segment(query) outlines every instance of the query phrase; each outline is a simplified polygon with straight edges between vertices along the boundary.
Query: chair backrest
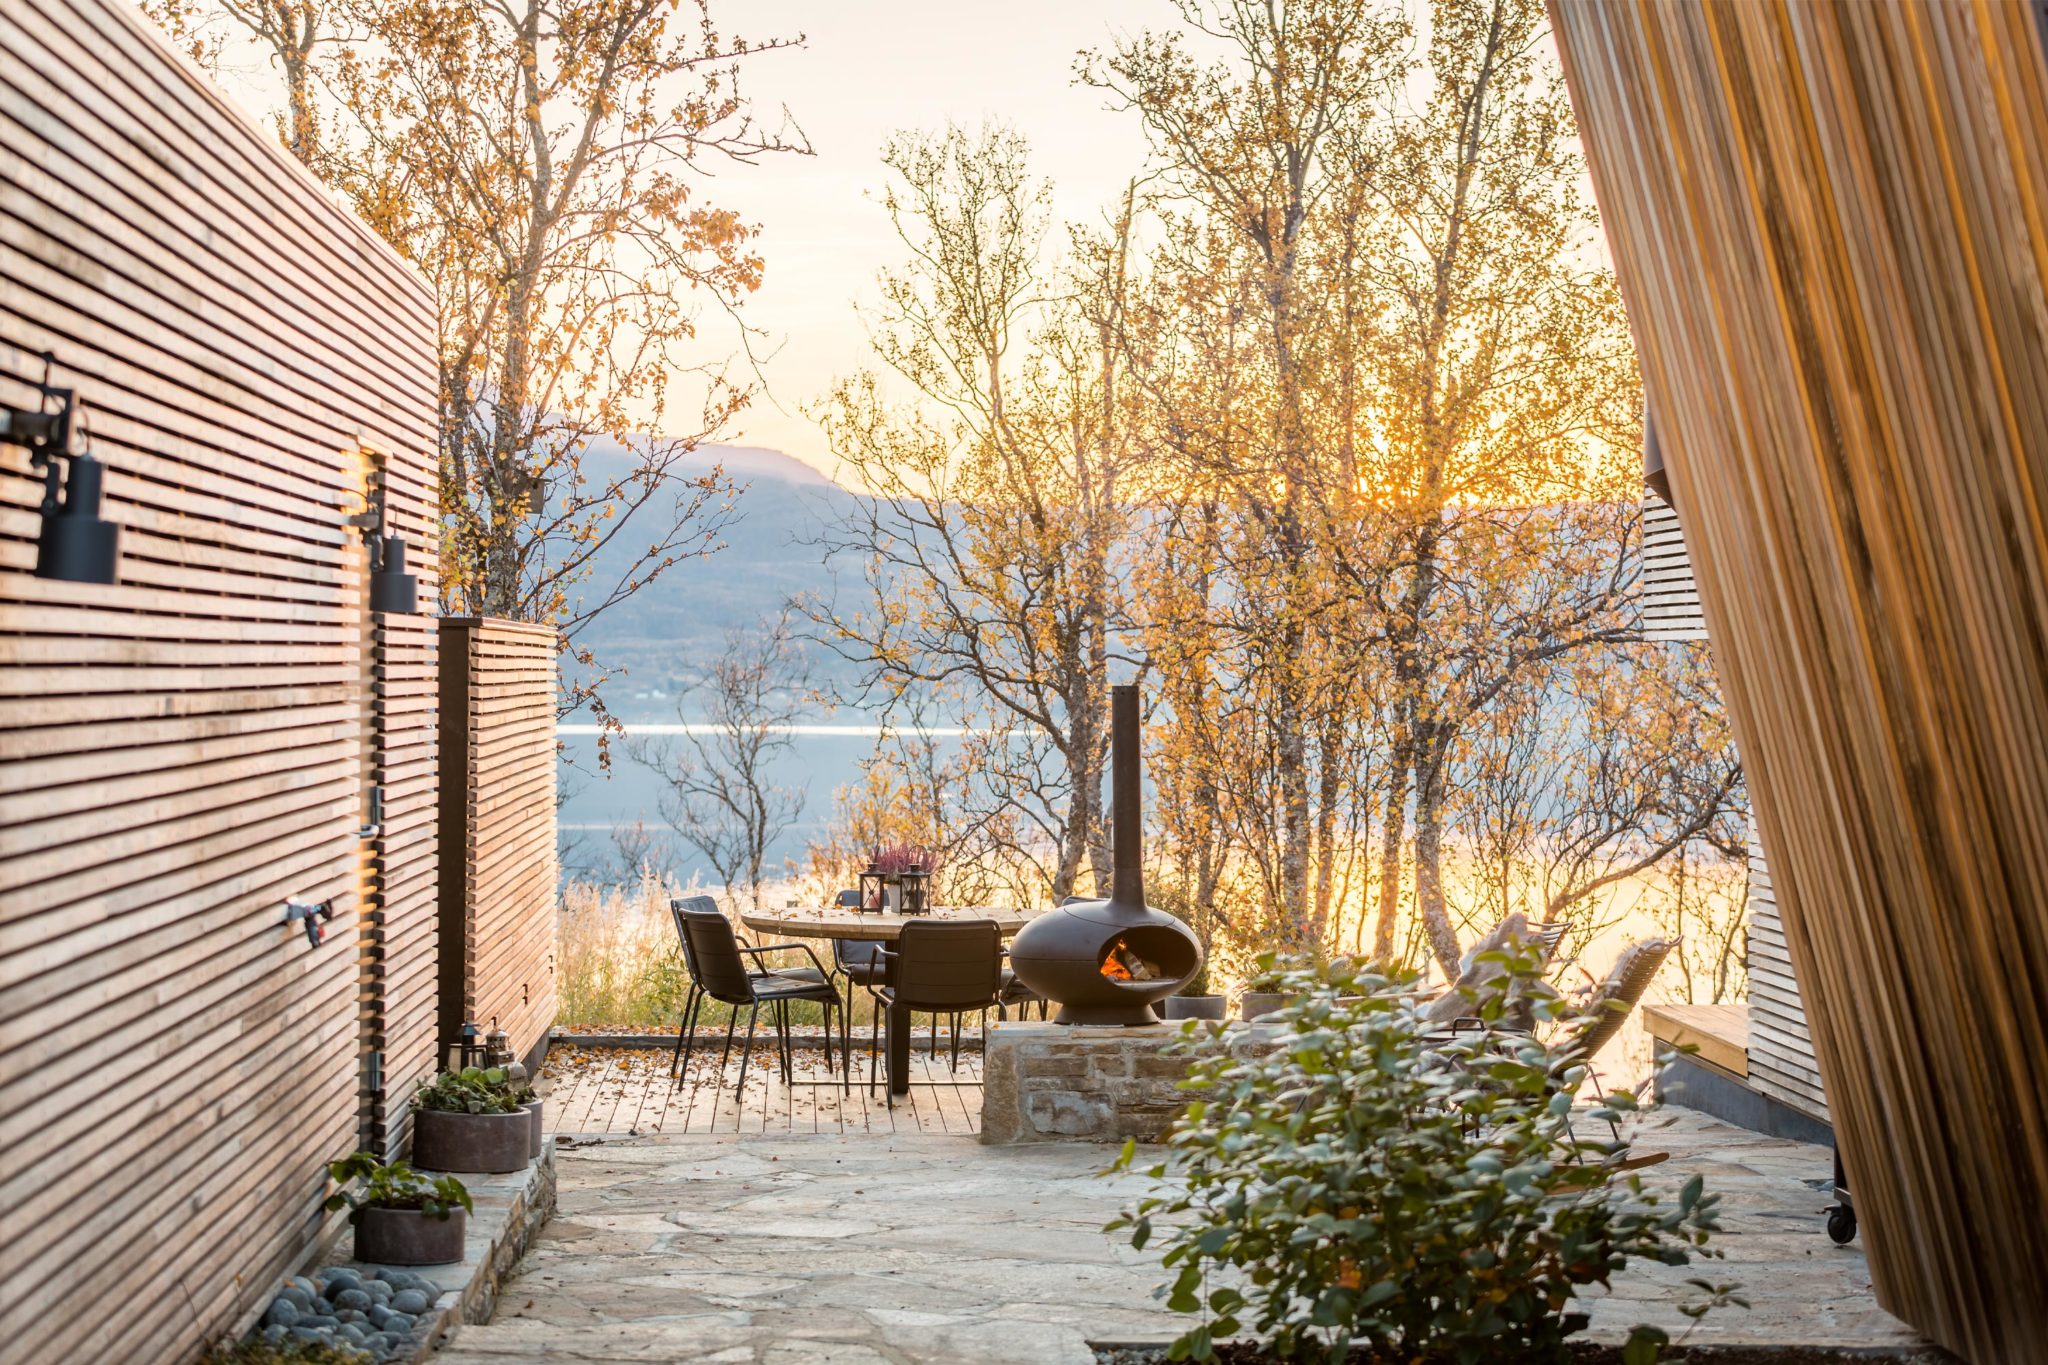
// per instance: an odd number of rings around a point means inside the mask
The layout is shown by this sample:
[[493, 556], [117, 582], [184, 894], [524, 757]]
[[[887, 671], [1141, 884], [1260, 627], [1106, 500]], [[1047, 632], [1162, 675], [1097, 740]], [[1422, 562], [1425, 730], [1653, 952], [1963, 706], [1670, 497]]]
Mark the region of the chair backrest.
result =
[[684, 898], [671, 898], [670, 903], [671, 916], [685, 961], [685, 966], [692, 980], [698, 979], [699, 974], [693, 946], [685, 928], [684, 912], [689, 911], [717, 911], [716, 901], [706, 894]]
[[857, 889], [849, 888], [838, 892], [835, 898], [835, 905], [840, 908], [861, 909], [860, 893]]
[[885, 944], [870, 940], [851, 940], [839, 939], [833, 941], [832, 946], [836, 963], [841, 966], [871, 966], [881, 959]]
[[968, 1010], [997, 1006], [1001, 983], [1001, 933], [996, 922], [988, 920], [918, 922], [905, 925], [896, 944], [891, 982], [899, 1002], [915, 1010], [941, 1011]]
[[730, 922], [708, 895], [671, 901], [671, 909], [683, 941], [686, 964], [696, 982], [715, 999], [730, 1004], [752, 1004], [754, 997], [752, 983]]
[[1507, 985], [1504, 968], [1499, 962], [1480, 960], [1485, 956], [1508, 948], [1518, 942], [1526, 946], [1539, 939], [1531, 931], [1526, 917], [1520, 913], [1511, 913], [1475, 944], [1462, 958], [1459, 976], [1440, 996], [1423, 1008], [1422, 1018], [1429, 1023], [1445, 1023], [1459, 1017], [1477, 1016], [1488, 1003], [1505, 992]]
[[1618, 1033], [1632, 1010], [1639, 1003], [1666, 957], [1678, 946], [1678, 940], [1657, 939], [1639, 940], [1625, 948], [1607, 977], [1593, 991], [1585, 1010], [1563, 1042], [1562, 1050], [1573, 1062], [1589, 1062]]

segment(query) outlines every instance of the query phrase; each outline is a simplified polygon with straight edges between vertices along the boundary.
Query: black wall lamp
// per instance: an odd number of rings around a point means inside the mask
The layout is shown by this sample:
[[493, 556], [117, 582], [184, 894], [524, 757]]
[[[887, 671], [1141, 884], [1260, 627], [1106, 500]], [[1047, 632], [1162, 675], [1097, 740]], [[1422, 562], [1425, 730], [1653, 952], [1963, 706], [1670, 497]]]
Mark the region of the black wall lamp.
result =
[[[117, 582], [119, 526], [101, 517], [104, 465], [90, 455], [70, 448], [74, 418], [79, 406], [73, 389], [54, 387], [47, 382], [52, 358], [45, 354], [45, 381], [33, 384], [43, 399], [37, 410], [0, 407], [0, 439], [27, 447], [32, 465], [42, 473], [44, 485], [35, 575], [43, 578], [105, 584]], [[70, 461], [68, 481], [64, 476], [63, 462]]]
[[418, 610], [417, 577], [405, 571], [406, 543], [401, 536], [385, 533], [385, 513], [382, 489], [372, 497], [369, 509], [346, 518], [347, 524], [363, 530], [369, 553], [371, 570], [369, 608], [374, 613], [412, 614]]

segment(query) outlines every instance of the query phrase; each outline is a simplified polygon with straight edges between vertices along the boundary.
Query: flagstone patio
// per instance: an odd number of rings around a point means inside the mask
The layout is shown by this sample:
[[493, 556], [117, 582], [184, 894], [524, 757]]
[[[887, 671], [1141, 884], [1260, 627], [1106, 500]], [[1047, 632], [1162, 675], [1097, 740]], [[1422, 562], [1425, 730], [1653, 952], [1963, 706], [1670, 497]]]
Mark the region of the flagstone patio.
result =
[[[1147, 1183], [1139, 1176], [1099, 1177], [1111, 1151], [1081, 1144], [991, 1150], [968, 1136], [898, 1130], [893, 1133], [613, 1137], [559, 1153], [559, 1210], [503, 1293], [493, 1323], [463, 1328], [439, 1359], [458, 1365], [507, 1360], [796, 1362], [1095, 1362], [1090, 1342], [1168, 1339], [1186, 1324], [1150, 1298], [1160, 1268], [1100, 1227]], [[1834, 1247], [1821, 1227], [1830, 1167], [1827, 1150], [1761, 1136], [1670, 1107], [1642, 1118], [1638, 1147], [1675, 1153], [1647, 1174], [1673, 1189], [1697, 1172], [1724, 1198], [1726, 1259], [1703, 1273], [1743, 1285], [1755, 1308], [1711, 1313], [1692, 1341], [1910, 1349], [1916, 1338], [1875, 1304], [1861, 1249]], [[1683, 1330], [1684, 1280], [1701, 1270], [1648, 1266], [1632, 1269], [1591, 1306], [1594, 1337], [1618, 1343], [1638, 1320]]]

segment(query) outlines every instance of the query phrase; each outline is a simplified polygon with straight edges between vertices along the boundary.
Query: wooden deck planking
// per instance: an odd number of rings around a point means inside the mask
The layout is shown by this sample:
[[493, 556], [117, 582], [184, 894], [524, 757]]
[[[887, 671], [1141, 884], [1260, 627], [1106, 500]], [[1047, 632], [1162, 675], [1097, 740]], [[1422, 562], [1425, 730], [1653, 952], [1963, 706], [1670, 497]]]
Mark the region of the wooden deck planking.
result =
[[[905, 1133], [973, 1136], [980, 1128], [980, 1054], [963, 1053], [957, 1075], [948, 1068], [945, 1057], [913, 1053], [911, 1093], [889, 1106], [879, 1086], [868, 1086], [865, 1053], [855, 1053], [854, 1084], [843, 1089], [837, 1068], [827, 1077], [819, 1049], [798, 1045], [795, 1084], [784, 1084], [776, 1069], [773, 1049], [758, 1042], [743, 1097], [735, 1098], [740, 1062], [736, 1055], [720, 1071], [715, 1052], [694, 1056], [684, 1083], [671, 1084], [668, 1050], [562, 1048], [550, 1059], [543, 1080], [551, 1134], [584, 1138], [638, 1135], [689, 1136], [709, 1134], [859, 1136]], [[941, 1083], [956, 1080], [973, 1083], [963, 1088]]]

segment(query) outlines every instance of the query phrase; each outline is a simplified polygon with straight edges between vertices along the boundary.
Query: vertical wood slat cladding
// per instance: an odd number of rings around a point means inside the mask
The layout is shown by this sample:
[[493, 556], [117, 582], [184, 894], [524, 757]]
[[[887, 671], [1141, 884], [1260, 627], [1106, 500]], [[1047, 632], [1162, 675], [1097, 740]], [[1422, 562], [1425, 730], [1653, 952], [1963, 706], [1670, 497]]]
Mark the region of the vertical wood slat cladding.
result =
[[[322, 1164], [358, 1139], [365, 964], [356, 954], [360, 912], [384, 904], [384, 967], [431, 964], [433, 846], [390, 818], [363, 879], [363, 785], [425, 754], [430, 787], [433, 716], [363, 695], [363, 671], [408, 668], [432, 682], [435, 631], [417, 617], [365, 627], [363, 542], [341, 519], [358, 508], [365, 469], [381, 463], [393, 520], [416, 548], [433, 543], [434, 300], [420, 280], [162, 43], [125, 0], [0, 0], [0, 401], [30, 405], [45, 349], [88, 405], [88, 444], [108, 465], [106, 514], [123, 525], [120, 583], [104, 587], [32, 578], [40, 490], [20, 446], [0, 445], [0, 1227], [0, 1351], [9, 1361], [180, 1360], [247, 1313], [322, 1230]], [[282, 919], [286, 897], [331, 898], [338, 912], [318, 949]], [[386, 1047], [417, 1046], [432, 1027], [391, 1013]], [[372, 706], [385, 708], [367, 753], [363, 741]]]
[[2048, 1361], [2048, 981], [2048, 370], [2048, 63], [2028, 7], [1926, 0], [1752, 0], [1718, 5], [1552, 0], [1558, 39], [1686, 532], [1833, 1118], [1883, 1304], [1943, 1343], [1978, 1360]]
[[452, 1044], [463, 1022], [507, 1031], [515, 1054], [528, 1057], [541, 1047], [556, 1012], [555, 945], [557, 870], [555, 722], [557, 637], [552, 628], [489, 618], [443, 618], [441, 625], [441, 1037]]

